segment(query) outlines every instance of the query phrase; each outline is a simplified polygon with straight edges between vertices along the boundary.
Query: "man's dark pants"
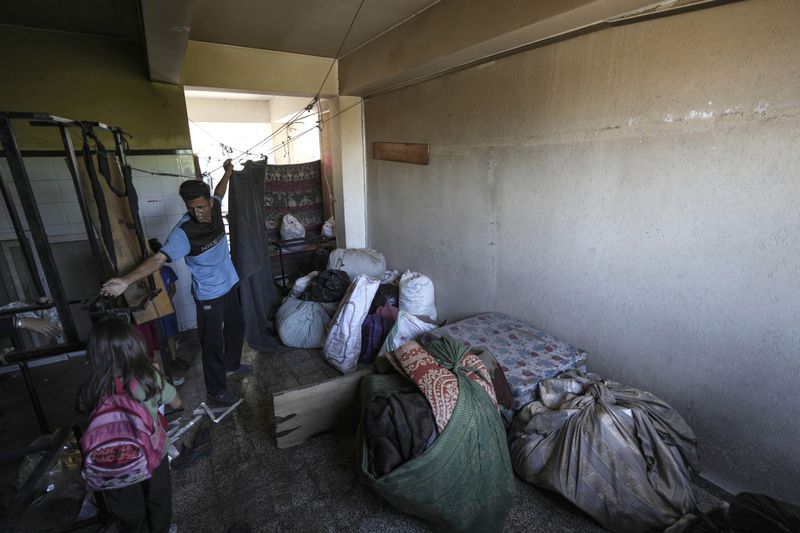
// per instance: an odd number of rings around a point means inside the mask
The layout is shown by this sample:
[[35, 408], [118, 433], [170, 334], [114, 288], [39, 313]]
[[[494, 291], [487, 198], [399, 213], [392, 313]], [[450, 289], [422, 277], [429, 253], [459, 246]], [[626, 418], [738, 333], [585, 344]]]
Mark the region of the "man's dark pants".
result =
[[227, 294], [214, 299], [201, 301], [196, 300], [198, 331], [202, 349], [202, 359], [206, 389], [209, 396], [215, 396], [226, 388], [226, 372], [238, 369], [241, 363], [241, 359], [244, 331], [244, 324], [237, 283]]

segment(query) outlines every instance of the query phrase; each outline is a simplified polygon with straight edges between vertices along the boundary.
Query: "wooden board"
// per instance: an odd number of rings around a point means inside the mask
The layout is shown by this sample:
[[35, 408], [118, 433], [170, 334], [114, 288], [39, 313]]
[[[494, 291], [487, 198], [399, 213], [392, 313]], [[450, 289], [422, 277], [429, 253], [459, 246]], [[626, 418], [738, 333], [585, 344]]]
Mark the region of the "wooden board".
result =
[[277, 448], [286, 448], [299, 444], [316, 435], [334, 430], [342, 425], [353, 410], [358, 397], [358, 386], [361, 378], [372, 373], [375, 369], [371, 365], [353, 373], [341, 376], [303, 387], [273, 394], [273, 403], [276, 426]]
[[[110, 188], [98, 171], [98, 177], [105, 200], [116, 252], [118, 269], [121, 275], [130, 271], [142, 261], [142, 257], [129, 205], [126, 197], [118, 197]], [[171, 301], [164, 288], [161, 276], [156, 273], [153, 277], [156, 287], [161, 289], [159, 295], [142, 311], [133, 314], [138, 325], [175, 312]], [[78, 163], [82, 185], [90, 218], [97, 234], [100, 235], [100, 218], [91, 183], [83, 157], [78, 157]], [[124, 294], [128, 305], [136, 305], [150, 292], [146, 278], [130, 285]], [[108, 159], [112, 174], [111, 181], [117, 190], [124, 190], [124, 178], [114, 155], [109, 154]], [[109, 273], [111, 272], [109, 255], [101, 239], [99, 239], [100, 249], [106, 253], [105, 262]]]
[[379, 142], [375, 142], [373, 146], [373, 159], [403, 162], [426, 165], [429, 164], [430, 144], [401, 143]]

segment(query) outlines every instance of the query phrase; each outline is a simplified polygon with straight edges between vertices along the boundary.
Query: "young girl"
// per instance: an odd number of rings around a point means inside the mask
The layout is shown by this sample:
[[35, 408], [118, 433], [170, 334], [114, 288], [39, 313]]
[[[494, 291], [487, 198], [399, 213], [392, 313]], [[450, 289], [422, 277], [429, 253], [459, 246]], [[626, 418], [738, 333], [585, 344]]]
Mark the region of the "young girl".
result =
[[[175, 389], [148, 359], [146, 345], [133, 326], [119, 319], [111, 318], [94, 325], [87, 342], [87, 355], [89, 363], [89, 379], [81, 394], [82, 404], [90, 410], [94, 408], [103, 396], [112, 393], [115, 388], [115, 378], [119, 378], [124, 386], [124, 390], [145, 407], [152, 417], [155, 424], [160, 424], [158, 409], [160, 403], [178, 409], [182, 402]], [[168, 462], [165, 448], [163, 461], [154, 471], [150, 479], [123, 488], [103, 491], [106, 506], [121, 532], [169, 532], [172, 512], [171, 499], [171, 482]]]

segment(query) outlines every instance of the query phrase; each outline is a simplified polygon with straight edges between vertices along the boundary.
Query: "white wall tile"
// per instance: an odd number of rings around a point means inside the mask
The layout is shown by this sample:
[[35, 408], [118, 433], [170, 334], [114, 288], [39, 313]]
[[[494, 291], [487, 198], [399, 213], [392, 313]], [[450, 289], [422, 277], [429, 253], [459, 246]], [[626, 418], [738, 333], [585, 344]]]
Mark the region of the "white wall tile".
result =
[[86, 238], [85, 226], [81, 223], [79, 224], [71, 224], [69, 225], [71, 233], [82, 240]]
[[58, 180], [58, 184], [59, 190], [61, 194], [62, 201], [67, 202], [77, 202], [78, 197], [73, 183], [71, 179], [66, 180]]
[[80, 208], [78, 202], [68, 202], [63, 204], [66, 214], [68, 223], [72, 224], [83, 225], [83, 220]]
[[38, 205], [47, 204], [58, 203], [62, 202], [62, 198], [58, 180], [42, 180], [40, 181], [31, 181], [30, 185], [33, 191], [34, 197]]
[[71, 181], [71, 175], [68, 167], [66, 161], [66, 157], [55, 157], [51, 159], [53, 167], [55, 176], [60, 179], [65, 179], [69, 178]]
[[161, 176], [162, 191], [164, 196], [174, 195], [178, 195], [178, 191], [181, 183], [183, 181], [181, 178], [165, 176]]
[[143, 218], [157, 216], [166, 216], [164, 198], [160, 196], [156, 197], [149, 197], [139, 196], [139, 206], [141, 215]]
[[28, 174], [30, 181], [56, 179], [59, 177], [56, 173], [53, 163], [54, 158], [46, 157], [28, 157], [24, 159], [24, 164]]
[[46, 234], [50, 237], [63, 236], [72, 234], [72, 230], [69, 224], [46, 224], [45, 227]]
[[157, 176], [146, 176], [144, 177], [133, 178], [133, 182], [139, 196], [142, 197], [159, 197], [163, 195], [160, 178]]
[[188, 179], [195, 176], [195, 169], [193, 157], [192, 155], [182, 155], [178, 157], [178, 163], [180, 167], [180, 171], [179, 173], [183, 176], [182, 180]]
[[50, 226], [68, 224], [66, 211], [63, 204], [39, 204], [39, 209], [43, 224], [46, 226]]
[[174, 155], [161, 155], [159, 156], [155, 156], [157, 163], [159, 171], [160, 172], [175, 174], [180, 174], [180, 167], [178, 157], [180, 156]]
[[167, 215], [182, 215], [186, 213], [186, 206], [185, 204], [179, 195], [175, 194], [176, 195], [168, 195], [164, 197], [165, 205], [165, 211]]

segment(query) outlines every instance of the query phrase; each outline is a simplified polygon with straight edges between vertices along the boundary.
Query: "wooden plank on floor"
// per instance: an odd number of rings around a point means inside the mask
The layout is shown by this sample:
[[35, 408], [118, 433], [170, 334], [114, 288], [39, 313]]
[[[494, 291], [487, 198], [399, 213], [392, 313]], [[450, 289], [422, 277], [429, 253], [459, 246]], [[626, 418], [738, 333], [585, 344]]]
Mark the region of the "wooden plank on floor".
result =
[[287, 448], [301, 443], [318, 434], [334, 430], [342, 425], [357, 397], [358, 386], [361, 378], [372, 373], [375, 368], [371, 365], [350, 374], [340, 376], [314, 384], [273, 394], [274, 413], [275, 414], [277, 448]]
[[385, 160], [418, 164], [425, 165], [429, 164], [430, 144], [408, 143], [375, 142], [373, 146], [373, 159]]

